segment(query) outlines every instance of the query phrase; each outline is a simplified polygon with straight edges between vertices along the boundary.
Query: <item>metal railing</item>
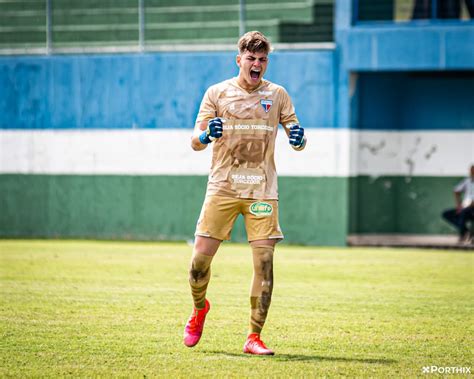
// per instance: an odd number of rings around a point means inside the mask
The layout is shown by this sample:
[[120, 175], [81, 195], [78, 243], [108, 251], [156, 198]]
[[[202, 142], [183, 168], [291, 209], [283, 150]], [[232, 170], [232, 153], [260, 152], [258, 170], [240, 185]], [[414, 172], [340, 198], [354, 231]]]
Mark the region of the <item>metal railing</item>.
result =
[[231, 44], [234, 50], [236, 41], [246, 30], [261, 30], [276, 44], [293, 44], [302, 42], [306, 44], [333, 42], [333, 0], [232, 0], [208, 0], [195, 7], [191, 1], [155, 0], [119, 0], [115, 1], [69, 0], [0, 0], [0, 54], [7, 54], [67, 52], [106, 52], [176, 50], [206, 50], [227, 49], [225, 45]]

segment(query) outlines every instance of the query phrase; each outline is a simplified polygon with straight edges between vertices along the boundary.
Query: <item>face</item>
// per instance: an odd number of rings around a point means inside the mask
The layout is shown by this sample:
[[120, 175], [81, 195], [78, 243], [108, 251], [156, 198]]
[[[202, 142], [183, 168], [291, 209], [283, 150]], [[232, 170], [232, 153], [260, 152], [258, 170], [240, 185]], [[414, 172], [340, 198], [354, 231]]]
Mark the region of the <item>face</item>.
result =
[[247, 90], [252, 90], [258, 87], [262, 79], [267, 67], [268, 63], [268, 54], [261, 52], [256, 52], [254, 53], [247, 51], [243, 53], [238, 55], [236, 61], [240, 69], [239, 73], [238, 80], [239, 85]]
[[474, 166], [473, 164], [470, 168], [470, 174], [471, 178], [474, 178]]

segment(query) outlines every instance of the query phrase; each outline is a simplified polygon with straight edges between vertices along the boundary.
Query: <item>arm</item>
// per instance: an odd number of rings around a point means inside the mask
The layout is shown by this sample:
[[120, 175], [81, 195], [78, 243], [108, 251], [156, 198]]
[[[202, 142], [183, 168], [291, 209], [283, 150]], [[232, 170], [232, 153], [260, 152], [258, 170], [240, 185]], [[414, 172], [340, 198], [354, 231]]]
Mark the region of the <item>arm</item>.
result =
[[191, 146], [193, 150], [198, 151], [202, 150], [206, 148], [208, 144], [217, 139], [222, 137], [223, 127], [223, 123], [220, 118], [216, 117], [208, 121], [203, 121], [199, 124], [199, 128], [202, 132], [198, 134], [193, 135], [191, 142]]
[[456, 206], [456, 212], [458, 213], [463, 209], [462, 204], [462, 199], [461, 192], [457, 191], [454, 191], [455, 202]]
[[211, 86], [205, 93], [201, 102], [195, 125], [193, 136], [191, 138], [191, 148], [196, 151], [204, 150], [211, 141], [222, 136], [222, 120], [217, 117], [217, 106], [215, 100], [217, 95], [216, 92], [216, 86]]
[[463, 203], [463, 198], [462, 194], [466, 192], [468, 188], [467, 188], [469, 181], [469, 180], [465, 179], [455, 186], [453, 191], [455, 200], [456, 210], [458, 214], [463, 208], [462, 201]]
[[300, 151], [304, 149], [306, 145], [307, 139], [305, 135], [304, 130], [300, 125], [295, 113], [294, 107], [290, 98], [287, 92], [281, 86], [281, 94], [282, 98], [280, 116], [280, 122], [283, 126], [286, 133], [289, 138], [289, 142], [293, 149], [297, 151]]
[[194, 151], [198, 151], [203, 150], [207, 147], [207, 144], [202, 144], [199, 139], [200, 138], [200, 134], [207, 129], [207, 126], [208, 122], [206, 121], [201, 121], [196, 128], [197, 129], [198, 127], [201, 132], [201, 133], [193, 135], [191, 139], [191, 146]]

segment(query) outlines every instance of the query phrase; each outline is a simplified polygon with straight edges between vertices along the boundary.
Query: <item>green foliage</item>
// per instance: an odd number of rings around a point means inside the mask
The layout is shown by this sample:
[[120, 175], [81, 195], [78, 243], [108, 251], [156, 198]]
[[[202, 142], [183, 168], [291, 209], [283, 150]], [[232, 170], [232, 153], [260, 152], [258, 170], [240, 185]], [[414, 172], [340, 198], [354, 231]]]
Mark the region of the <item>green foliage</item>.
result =
[[212, 305], [201, 342], [193, 350], [182, 345], [182, 330], [191, 310], [191, 301], [187, 281], [187, 267], [192, 248], [184, 244], [68, 241], [3, 241], [0, 245], [0, 376], [23, 377], [278, 377], [408, 377], [421, 376], [423, 366], [470, 366], [473, 361], [472, 291], [473, 255], [465, 252], [430, 250], [321, 248], [277, 246], [275, 260], [275, 286], [272, 306], [262, 338], [276, 353], [275, 357], [251, 357], [240, 352], [246, 335], [249, 310], [248, 294], [251, 275], [250, 249], [246, 245], [224, 244], [214, 260], [208, 296]]

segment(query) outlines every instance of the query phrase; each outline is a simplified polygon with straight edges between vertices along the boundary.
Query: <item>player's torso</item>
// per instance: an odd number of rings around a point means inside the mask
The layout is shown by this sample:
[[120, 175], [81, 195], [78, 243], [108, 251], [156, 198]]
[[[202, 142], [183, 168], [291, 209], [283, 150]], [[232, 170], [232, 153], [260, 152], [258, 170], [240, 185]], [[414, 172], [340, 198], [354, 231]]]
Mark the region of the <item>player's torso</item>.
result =
[[465, 199], [465, 201], [468, 205], [472, 205], [474, 202], [474, 179], [468, 178], [467, 187], [464, 195]]
[[276, 87], [267, 81], [259, 88], [251, 93], [249, 93], [237, 86], [231, 81], [226, 81], [216, 95], [216, 106], [217, 116], [224, 119], [223, 136], [214, 143], [213, 160], [210, 182], [218, 183], [220, 188], [218, 193], [245, 198], [277, 198], [276, 173], [274, 161], [274, 150], [276, 135], [278, 130], [280, 110], [280, 98]]

